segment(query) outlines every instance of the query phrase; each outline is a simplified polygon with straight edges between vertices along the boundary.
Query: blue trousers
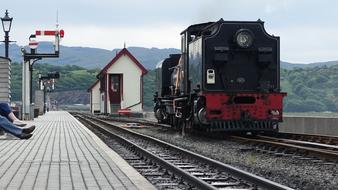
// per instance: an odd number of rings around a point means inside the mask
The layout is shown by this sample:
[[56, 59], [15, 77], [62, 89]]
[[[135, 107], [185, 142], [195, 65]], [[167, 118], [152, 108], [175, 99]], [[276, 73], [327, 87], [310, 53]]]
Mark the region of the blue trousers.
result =
[[8, 103], [2, 102], [0, 102], [0, 115], [6, 117], [10, 122], [11, 120], [8, 116], [12, 111]]
[[16, 136], [23, 134], [22, 133], [22, 128], [18, 127], [9, 121], [6, 117], [0, 116], [0, 129], [1, 129], [7, 132], [8, 133], [12, 134]]

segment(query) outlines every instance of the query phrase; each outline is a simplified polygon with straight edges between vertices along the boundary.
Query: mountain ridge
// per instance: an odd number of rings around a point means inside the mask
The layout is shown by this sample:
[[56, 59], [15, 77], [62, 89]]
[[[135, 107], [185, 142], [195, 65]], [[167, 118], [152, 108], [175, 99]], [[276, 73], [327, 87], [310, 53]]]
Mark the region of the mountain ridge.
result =
[[[101, 69], [110, 61], [111, 61], [120, 49], [118, 48], [111, 50], [104, 49], [100, 48], [84, 47], [78, 46], [66, 46], [60, 45], [60, 58], [56, 59], [44, 59], [38, 62], [43, 63], [48, 63], [56, 65], [75, 65], [83, 67], [89, 69], [97, 68]], [[127, 48], [138, 60], [139, 62], [143, 64], [146, 68], [151, 70], [155, 68], [156, 64], [160, 61], [166, 58], [171, 54], [180, 53], [180, 50], [175, 48], [162, 48], [151, 47], [153, 48], [137, 47], [132, 46]], [[326, 66], [338, 65], [338, 60], [334, 61], [318, 62], [306, 64], [292, 63], [281, 61], [281, 67], [288, 70], [298, 68], [307, 68]], [[13, 62], [22, 62], [22, 57], [20, 49], [25, 48], [28, 52], [29, 48], [26, 46], [19, 46], [16, 44], [10, 44], [9, 55]], [[41, 53], [51, 52], [53, 51], [53, 47], [51, 42], [40, 42], [39, 46], [37, 51]], [[4, 52], [4, 44], [0, 44], [0, 52]]]

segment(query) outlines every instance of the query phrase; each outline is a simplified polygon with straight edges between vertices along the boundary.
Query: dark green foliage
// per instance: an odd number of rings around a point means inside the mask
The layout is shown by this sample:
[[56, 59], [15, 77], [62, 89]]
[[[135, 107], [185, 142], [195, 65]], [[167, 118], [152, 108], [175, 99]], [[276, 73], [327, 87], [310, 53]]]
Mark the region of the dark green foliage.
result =
[[291, 70], [281, 70], [281, 79], [282, 89], [287, 89], [288, 96], [285, 98], [284, 105], [284, 111], [291, 112], [323, 111], [331, 111], [335, 112], [338, 111], [338, 66], [336, 65], [330, 67], [324, 66], [320, 67], [308, 68], [299, 68]]
[[326, 110], [324, 111], [329, 111], [336, 112], [338, 111], [338, 107], [333, 100], [327, 99], [328, 98], [324, 98], [321, 100], [321, 104], [322, 103], [326, 106]]
[[[56, 71], [60, 73], [60, 78], [56, 79], [55, 88], [55, 92], [69, 91], [76, 90], [81, 90], [85, 92], [94, 82], [96, 80], [96, 76], [100, 69], [92, 69], [88, 70], [78, 66], [73, 65], [69, 65], [59, 66], [47, 64], [35, 64], [33, 74], [33, 91], [38, 88], [38, 74], [46, 75], [49, 71], [50, 72]], [[12, 63], [12, 80], [11, 78], [12, 101], [21, 101], [22, 83], [22, 63]]]
[[294, 99], [289, 98], [289, 100], [287, 101], [285, 101], [284, 106], [284, 111], [297, 112], [299, 112], [303, 110], [303, 105], [302, 101], [296, 98]]
[[152, 110], [153, 104], [153, 96], [155, 92], [155, 70], [150, 70], [147, 75], [145, 75], [143, 80], [144, 82], [144, 98], [143, 96], [144, 104], [144, 109], [148, 110]]
[[305, 108], [301, 111], [305, 112], [310, 110], [313, 111], [322, 112], [320, 111], [325, 111], [327, 110], [325, 105], [321, 102], [313, 99], [306, 99], [303, 103], [303, 108]]
[[22, 92], [22, 65], [18, 63], [12, 63], [11, 66], [11, 94], [12, 100], [16, 101], [20, 100], [21, 102]]
[[[281, 79], [282, 91], [286, 91], [288, 95], [284, 100], [284, 111], [289, 112], [325, 111], [338, 112], [338, 66], [332, 66], [330, 67], [319, 67], [303, 69], [299, 68], [291, 70], [281, 70]], [[99, 69], [85, 69], [81, 67], [68, 65], [60, 66], [45, 64], [36, 64], [34, 68], [33, 90], [37, 88], [37, 74], [40, 73], [44, 74], [48, 72], [55, 71], [60, 72], [60, 79], [57, 80], [55, 90], [59, 96], [64, 96], [62, 92], [73, 90], [78, 90], [84, 93], [94, 82]], [[154, 70], [150, 70], [143, 78], [144, 84], [144, 108], [151, 111], [153, 104], [153, 96], [155, 89], [155, 74]], [[12, 63], [12, 79], [11, 83], [12, 99], [14, 101], [21, 101], [21, 77], [22, 73], [21, 69], [22, 65], [18, 63]], [[71, 98], [64, 97], [64, 103], [67, 104], [67, 100]]]
[[332, 91], [334, 96], [338, 97], [338, 88], [334, 88], [333, 91]]

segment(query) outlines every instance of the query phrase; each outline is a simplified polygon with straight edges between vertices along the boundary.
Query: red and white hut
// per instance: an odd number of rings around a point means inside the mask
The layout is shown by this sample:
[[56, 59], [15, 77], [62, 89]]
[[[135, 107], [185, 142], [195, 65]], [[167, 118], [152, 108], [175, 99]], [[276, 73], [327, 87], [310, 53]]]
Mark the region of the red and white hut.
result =
[[98, 80], [87, 90], [90, 92], [91, 113], [117, 113], [122, 110], [127, 110], [133, 112], [143, 112], [143, 76], [148, 72], [141, 63], [125, 48], [123, 48], [100, 72], [97, 76]]

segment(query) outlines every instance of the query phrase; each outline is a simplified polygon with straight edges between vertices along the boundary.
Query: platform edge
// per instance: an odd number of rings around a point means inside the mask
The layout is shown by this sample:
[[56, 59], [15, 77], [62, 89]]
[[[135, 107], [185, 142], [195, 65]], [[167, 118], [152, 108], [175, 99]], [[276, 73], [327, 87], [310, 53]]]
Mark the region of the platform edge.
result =
[[135, 185], [138, 189], [143, 190], [154, 190], [158, 189], [154, 186], [143, 176], [136, 170], [131, 166], [119, 155], [109, 147], [97, 136], [72, 115], [69, 113], [72, 116], [80, 126], [84, 128], [86, 132], [90, 135], [93, 140], [103, 151], [107, 153], [107, 154], [116, 164], [121, 170]]

